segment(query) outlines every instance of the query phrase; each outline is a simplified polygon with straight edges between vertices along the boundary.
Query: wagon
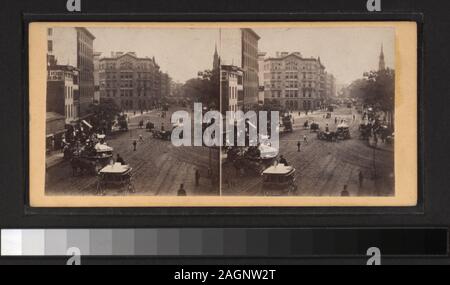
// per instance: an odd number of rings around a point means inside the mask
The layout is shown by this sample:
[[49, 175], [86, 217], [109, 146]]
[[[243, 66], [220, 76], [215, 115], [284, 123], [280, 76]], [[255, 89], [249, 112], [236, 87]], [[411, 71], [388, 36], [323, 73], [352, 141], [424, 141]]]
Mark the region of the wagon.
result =
[[282, 119], [282, 124], [284, 128], [284, 132], [293, 132], [293, 128], [291, 116], [284, 116]]
[[343, 124], [338, 125], [336, 133], [336, 138], [339, 139], [345, 140], [346, 139], [350, 139], [350, 135], [349, 126], [347, 124], [343, 123]]
[[146, 125], [146, 130], [150, 132], [153, 130], [154, 130], [155, 126], [154, 123], [150, 122], [147, 122]]
[[317, 138], [320, 140], [324, 140], [332, 142], [333, 141], [336, 139], [336, 134], [335, 132], [323, 131], [319, 131], [317, 134]]
[[74, 177], [79, 171], [82, 173], [86, 171], [91, 174], [96, 174], [104, 167], [113, 159], [113, 148], [103, 144], [97, 144], [92, 151], [83, 150], [81, 151], [74, 151], [70, 159]]
[[319, 131], [319, 124], [317, 123], [313, 123], [315, 122], [311, 123], [310, 127], [310, 131], [312, 132], [316, 132]]
[[262, 174], [263, 178], [262, 192], [266, 196], [277, 196], [296, 195], [297, 191], [297, 186], [295, 180], [295, 169], [291, 166], [286, 166], [283, 164], [279, 164], [268, 167]]
[[99, 171], [98, 176], [97, 186], [97, 190], [100, 195], [105, 195], [105, 191], [108, 189], [115, 188], [123, 189], [126, 188], [129, 192], [134, 193], [135, 191], [134, 186], [132, 180], [132, 168], [127, 165], [123, 165], [119, 163], [114, 163], [116, 164], [111, 164], [106, 166]]
[[165, 131], [153, 130], [153, 137], [156, 138], [164, 140], [170, 140], [171, 138], [171, 131]]

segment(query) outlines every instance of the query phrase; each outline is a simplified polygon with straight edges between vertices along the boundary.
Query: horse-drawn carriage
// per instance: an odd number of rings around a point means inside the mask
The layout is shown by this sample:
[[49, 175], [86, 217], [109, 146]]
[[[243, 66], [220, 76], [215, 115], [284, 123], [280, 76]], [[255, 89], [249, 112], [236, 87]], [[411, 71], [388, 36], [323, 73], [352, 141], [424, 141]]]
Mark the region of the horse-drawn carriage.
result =
[[310, 130], [311, 132], [315, 132], [319, 131], [319, 124], [314, 122], [313, 121], [310, 125]]
[[370, 124], [366, 124], [362, 123], [364, 124], [360, 124], [359, 128], [360, 134], [360, 139], [368, 140], [371, 135], [372, 129], [372, 125]]
[[122, 190], [125, 188], [130, 192], [134, 194], [135, 190], [132, 180], [132, 168], [127, 165], [123, 165], [119, 163], [110, 164], [101, 169], [98, 173], [97, 190], [99, 194], [104, 195], [106, 194], [105, 190], [112, 188], [118, 188]]
[[230, 147], [227, 152], [227, 161], [233, 164], [234, 167], [239, 171], [245, 174], [254, 175], [260, 175], [266, 169], [268, 165], [271, 165], [278, 155], [278, 151], [274, 148], [268, 145], [262, 144], [257, 147], [253, 146], [247, 148], [243, 147]]
[[286, 132], [293, 132], [293, 127], [291, 115], [287, 115], [282, 117], [282, 124], [284, 128], [283, 131]]
[[108, 146], [104, 144], [98, 144], [93, 148], [88, 148], [84, 147], [78, 150], [74, 151], [70, 161], [72, 168], [74, 176], [81, 172], [81, 173], [86, 172], [93, 174], [97, 173], [113, 159], [113, 148]]
[[317, 134], [317, 138], [320, 140], [324, 140], [329, 141], [331, 142], [336, 140], [337, 136], [336, 137], [336, 132], [326, 131], [321, 131], [319, 130]]
[[275, 196], [296, 195], [297, 191], [297, 186], [295, 180], [295, 169], [291, 166], [286, 166], [283, 164], [279, 164], [268, 167], [262, 174], [263, 178], [262, 192], [266, 196]]
[[153, 131], [155, 127], [154, 123], [150, 122], [147, 122], [146, 125], [146, 131], [151, 132]]
[[153, 137], [159, 139], [166, 140], [170, 140], [172, 132], [168, 130], [155, 130], [157, 129], [153, 130]]
[[350, 135], [349, 127], [347, 124], [343, 123], [337, 126], [336, 134], [336, 138], [341, 140], [350, 139], [351, 136]]

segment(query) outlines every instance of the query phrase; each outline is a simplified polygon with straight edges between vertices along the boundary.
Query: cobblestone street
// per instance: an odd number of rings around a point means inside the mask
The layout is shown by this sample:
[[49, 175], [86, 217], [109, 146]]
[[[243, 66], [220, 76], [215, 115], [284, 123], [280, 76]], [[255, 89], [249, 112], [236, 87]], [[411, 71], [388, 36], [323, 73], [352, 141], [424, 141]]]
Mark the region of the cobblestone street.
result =
[[[297, 195], [306, 196], [340, 196], [344, 186], [347, 185], [347, 190], [351, 196], [394, 196], [394, 158], [393, 145], [386, 145], [380, 142], [378, 148], [372, 148], [366, 141], [359, 139], [359, 132], [358, 128], [362, 118], [354, 109], [340, 108], [333, 113], [330, 119], [324, 119], [325, 111], [317, 111], [306, 116], [303, 111], [299, 118], [298, 113], [294, 113], [294, 132], [280, 135], [280, 154], [286, 158], [289, 164], [296, 168], [296, 179], [298, 187]], [[238, 195], [252, 196], [261, 195], [262, 176], [237, 176], [234, 167], [229, 163], [225, 162], [222, 169], [223, 173], [223, 184], [222, 194], [231, 196]], [[331, 132], [336, 129], [335, 118], [337, 116], [339, 125], [340, 120], [346, 120], [350, 127], [351, 139], [347, 140], [338, 140], [334, 142], [323, 141], [318, 139], [316, 133], [304, 129], [303, 124], [306, 120], [318, 122], [322, 130], [328, 124]], [[359, 186], [359, 170], [364, 175], [362, 187]], [[301, 143], [301, 151], [297, 152], [297, 143], [300, 139]], [[309, 140], [307, 144], [302, 141], [305, 134]], [[231, 187], [224, 181], [232, 180]], [[355, 120], [352, 119], [355, 113]]]
[[[176, 195], [181, 183], [183, 184], [188, 195], [219, 195], [218, 174], [219, 162], [217, 149], [202, 147], [174, 147], [170, 141], [157, 139], [152, 137], [152, 133], [138, 127], [138, 123], [142, 118], [145, 123], [148, 119], [155, 124], [155, 128], [159, 129], [163, 121], [166, 129], [170, 128], [170, 123], [171, 109], [164, 119], [160, 117], [161, 112], [155, 110], [142, 114], [130, 114], [129, 131], [115, 134], [107, 137], [108, 145], [114, 148], [114, 157], [118, 152], [133, 169], [133, 183], [137, 192], [132, 194], [118, 189], [108, 189], [106, 195], [148, 195], [171, 196]], [[46, 182], [46, 193], [50, 195], [95, 195], [97, 179], [95, 175], [89, 174], [73, 177], [69, 161], [63, 161], [47, 169]], [[195, 186], [195, 169], [201, 171], [200, 186]], [[133, 151], [132, 141], [136, 139], [138, 141], [137, 150]], [[208, 176], [208, 170], [210, 166], [213, 173], [213, 181]], [[139, 141], [139, 135], [143, 136], [143, 142]]]

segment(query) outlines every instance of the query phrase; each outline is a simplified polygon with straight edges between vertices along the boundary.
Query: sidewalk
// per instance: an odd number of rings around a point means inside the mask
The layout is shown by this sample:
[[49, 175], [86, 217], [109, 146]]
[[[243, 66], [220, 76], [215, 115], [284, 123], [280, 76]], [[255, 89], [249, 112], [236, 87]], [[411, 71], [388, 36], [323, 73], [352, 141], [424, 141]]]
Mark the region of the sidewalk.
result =
[[[375, 148], [376, 150], [385, 151], [393, 152], [394, 150], [394, 145], [393, 143], [391, 144], [384, 143], [380, 140], [378, 140], [378, 142]], [[374, 142], [373, 138], [370, 138], [368, 142], [367, 142], [370, 147], [374, 147]]]
[[64, 156], [62, 152], [58, 151], [54, 151], [46, 155], [46, 168], [49, 168], [54, 166], [64, 161]]

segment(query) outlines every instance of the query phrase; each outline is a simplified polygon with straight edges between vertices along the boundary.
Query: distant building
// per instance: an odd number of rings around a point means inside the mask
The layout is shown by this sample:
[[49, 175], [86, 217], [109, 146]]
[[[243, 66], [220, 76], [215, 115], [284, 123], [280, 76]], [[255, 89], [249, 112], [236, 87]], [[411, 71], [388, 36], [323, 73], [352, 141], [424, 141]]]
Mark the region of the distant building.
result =
[[48, 66], [47, 75], [47, 92], [46, 107], [47, 112], [53, 112], [64, 116], [66, 124], [71, 124], [75, 122], [79, 119], [78, 107], [79, 81], [79, 70], [71, 66], [57, 65]]
[[325, 99], [336, 97], [336, 86], [335, 77], [332, 75], [334, 74], [326, 73], [325, 74]]
[[321, 62], [320, 58], [306, 58], [302, 56], [300, 52], [295, 52], [291, 53], [285, 52], [277, 52], [275, 57], [269, 57], [264, 60], [264, 96], [266, 101], [274, 101], [289, 110], [313, 110], [321, 107], [324, 102], [326, 94], [325, 67]]
[[181, 100], [184, 99], [183, 88], [184, 84], [179, 82], [176, 82], [172, 80], [170, 82], [170, 96], [177, 99]]
[[385, 70], [385, 61], [384, 56], [383, 45], [381, 45], [381, 49], [379, 57], [379, 71], [384, 70]]
[[106, 98], [113, 99], [119, 107], [123, 110], [143, 111], [152, 108], [161, 101], [161, 75], [160, 68], [156, 63], [154, 58], [140, 58], [133, 52], [124, 53], [122, 52], [112, 52], [110, 57], [105, 57], [99, 59], [100, 101]]
[[99, 72], [99, 68], [100, 62], [99, 64], [101, 53], [99, 52], [94, 52], [94, 97], [93, 99], [95, 103], [99, 103], [100, 101], [100, 83]]
[[74, 28], [68, 27], [49, 28], [47, 32], [48, 38], [48, 54], [58, 65], [67, 65], [76, 67], [79, 71], [79, 94], [77, 99], [76, 97], [77, 109], [78, 118], [84, 119], [92, 114], [89, 114], [90, 106], [93, 102], [94, 96], [94, 61], [93, 44], [95, 37], [85, 28], [78, 27]]
[[252, 29], [246, 28], [240, 29], [221, 29], [221, 44], [225, 48], [221, 49], [220, 62], [223, 65], [231, 65], [240, 67], [244, 71], [243, 84], [243, 91], [244, 93], [242, 103], [244, 108], [250, 108], [254, 105], [258, 104], [258, 92], [259, 88], [258, 83], [258, 42], [260, 38]]
[[170, 76], [166, 73], [161, 73], [160, 76], [161, 76], [160, 78], [161, 98], [166, 98], [170, 96], [171, 88], [171, 80]]
[[266, 52], [258, 52], [258, 103], [260, 104], [264, 104], [264, 62], [266, 54]]
[[[221, 86], [221, 100], [222, 110], [227, 111], [237, 111], [242, 110], [242, 103], [238, 102], [242, 102], [244, 94], [243, 91], [244, 90], [243, 83], [243, 77], [244, 73], [242, 69], [236, 66], [228, 65], [221, 65], [221, 74], [220, 78]], [[235, 118], [230, 116], [230, 122], [233, 122]]]
[[216, 44], [214, 53], [213, 58], [213, 70], [217, 70], [220, 66], [220, 58], [217, 51], [217, 46]]

